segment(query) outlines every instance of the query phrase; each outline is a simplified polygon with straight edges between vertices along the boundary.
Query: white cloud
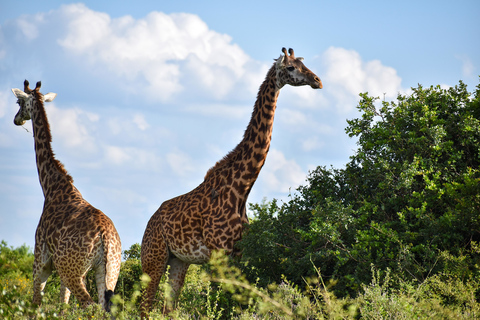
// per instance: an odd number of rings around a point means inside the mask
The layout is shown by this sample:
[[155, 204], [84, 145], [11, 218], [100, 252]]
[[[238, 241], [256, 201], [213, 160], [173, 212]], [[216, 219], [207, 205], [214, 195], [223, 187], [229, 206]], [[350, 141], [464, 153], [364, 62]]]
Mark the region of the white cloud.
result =
[[144, 131], [150, 127], [150, 126], [145, 119], [145, 118], [143, 114], [135, 114], [133, 118], [133, 122], [137, 125], [140, 130]]
[[358, 52], [341, 48], [331, 47], [323, 54], [323, 61], [327, 70], [324, 76], [325, 88], [329, 88], [329, 92], [333, 95], [339, 110], [345, 113], [351, 112], [354, 108], [358, 99], [358, 93], [368, 92], [370, 96], [376, 96], [390, 98], [395, 98], [401, 90], [401, 79], [394, 68], [385, 66], [380, 61], [376, 60], [364, 62]]
[[[10, 94], [11, 95], [13, 96], [10, 90], [6, 91], [0, 91], [0, 118], [3, 118], [12, 108], [10, 106], [14, 100], [10, 98]], [[13, 121], [13, 116], [12, 118], [12, 123]]]
[[468, 56], [464, 55], [456, 55], [456, 58], [462, 62], [462, 73], [463, 77], [469, 78], [475, 75], [475, 67], [472, 61]]
[[69, 50], [79, 52], [83, 52], [97, 45], [98, 43], [103, 41], [111, 34], [109, 26], [111, 21], [108, 14], [92, 11], [82, 4], [76, 4], [72, 5], [61, 6], [60, 13], [65, 16], [68, 23], [66, 27], [67, 35], [64, 39], [58, 41], [60, 45]]
[[[304, 127], [309, 121], [304, 111], [298, 110], [289, 109], [285, 109], [280, 111], [282, 113], [281, 118], [286, 125], [293, 127], [291, 128], [298, 127]], [[279, 118], [281, 117], [276, 117]]]
[[111, 163], [117, 165], [122, 165], [132, 159], [131, 155], [128, 153], [126, 148], [124, 148], [116, 146], [105, 146], [104, 148], [105, 158], [107, 163]]
[[185, 177], [191, 174], [195, 169], [195, 167], [192, 160], [188, 154], [181, 151], [176, 150], [175, 152], [171, 152], [166, 155], [166, 159], [169, 166], [172, 171], [177, 175], [181, 177]]
[[31, 40], [35, 39], [39, 36], [38, 25], [44, 22], [44, 14], [37, 14], [33, 16], [27, 16], [25, 15], [20, 17], [16, 22], [19, 29], [23, 35], [27, 40]]
[[108, 145], [101, 147], [103, 148], [104, 158], [103, 165], [106, 166], [114, 165], [126, 168], [126, 172], [138, 171], [143, 172], [147, 171], [148, 173], [155, 172], [159, 172], [164, 162], [160, 157], [156, 155], [155, 150], [151, 151], [142, 147], [127, 147], [121, 146]]
[[317, 136], [312, 136], [308, 137], [302, 141], [302, 150], [306, 152], [310, 152], [314, 150], [319, 150], [323, 148], [326, 144], [324, 141], [320, 141], [319, 137]]
[[253, 107], [241, 105], [223, 104], [192, 104], [182, 108], [187, 112], [193, 114], [205, 115], [211, 117], [216, 117], [232, 119], [240, 119], [244, 118], [249, 114], [251, 114]]
[[282, 152], [274, 149], [270, 149], [265, 165], [262, 170], [262, 179], [269, 192], [280, 192], [287, 193], [290, 189], [294, 190], [301, 184], [304, 182], [306, 174], [294, 160], [288, 160]]
[[239, 46], [231, 43], [231, 37], [213, 31], [196, 15], [183, 13], [167, 14], [160, 12], [152, 12], [142, 19], [135, 19], [129, 16], [112, 19], [106, 14], [93, 11], [82, 4], [61, 6], [58, 13], [67, 21], [66, 34], [58, 40], [58, 44], [65, 49], [78, 55], [88, 57], [91, 65], [101, 68], [107, 67], [109, 71], [129, 81], [128, 85], [135, 87], [130, 90], [143, 90], [151, 99], [165, 101], [184, 90], [182, 77], [186, 77], [186, 82], [193, 85], [193, 89], [202, 88], [215, 98], [220, 99], [231, 93], [236, 84], [246, 73], [246, 66], [251, 60]]
[[77, 108], [64, 109], [58, 108], [52, 103], [48, 103], [46, 106], [46, 110], [53, 138], [55, 143], [59, 142], [65, 147], [69, 148], [70, 152], [74, 151], [79, 154], [95, 152], [97, 149], [97, 144], [94, 137], [90, 134], [93, 123], [99, 121], [99, 115], [81, 110]]

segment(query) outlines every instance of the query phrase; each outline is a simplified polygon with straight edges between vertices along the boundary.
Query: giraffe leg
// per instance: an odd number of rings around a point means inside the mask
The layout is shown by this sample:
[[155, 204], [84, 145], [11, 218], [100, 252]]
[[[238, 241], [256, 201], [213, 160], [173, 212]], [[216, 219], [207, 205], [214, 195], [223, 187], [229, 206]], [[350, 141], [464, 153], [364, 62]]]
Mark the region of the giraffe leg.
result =
[[33, 273], [34, 282], [33, 283], [33, 305], [41, 305], [42, 296], [48, 277], [52, 274], [52, 263], [51, 258], [44, 262], [36, 257], [33, 268], [34, 272]]
[[106, 311], [106, 303], [105, 294], [106, 290], [105, 275], [105, 273], [106, 275], [104, 263], [97, 265], [95, 269], [95, 275], [98, 294], [98, 302]]
[[71, 291], [64, 285], [63, 281], [61, 281], [60, 294], [60, 302], [63, 303], [68, 304], [71, 293]]
[[87, 307], [89, 305], [95, 303], [91, 297], [86, 289], [84, 280], [84, 276], [73, 276], [64, 273], [59, 270], [58, 271], [64, 285], [70, 290], [80, 303], [83, 308]]
[[144, 291], [143, 290], [141, 305], [141, 319], [147, 318], [147, 314], [151, 311], [160, 280], [165, 272], [169, 254], [167, 246], [162, 236], [158, 237], [154, 247], [150, 242], [148, 245], [143, 245], [146, 243], [144, 234], [144, 240], [142, 244], [141, 255], [142, 271], [150, 277], [150, 281]]
[[169, 283], [172, 289], [171, 297], [168, 298], [171, 299], [169, 307], [173, 307], [180, 293], [183, 286], [186, 274], [190, 265], [190, 264], [179, 259], [175, 257], [171, 257], [168, 262], [169, 267], [170, 265], [169, 276]]

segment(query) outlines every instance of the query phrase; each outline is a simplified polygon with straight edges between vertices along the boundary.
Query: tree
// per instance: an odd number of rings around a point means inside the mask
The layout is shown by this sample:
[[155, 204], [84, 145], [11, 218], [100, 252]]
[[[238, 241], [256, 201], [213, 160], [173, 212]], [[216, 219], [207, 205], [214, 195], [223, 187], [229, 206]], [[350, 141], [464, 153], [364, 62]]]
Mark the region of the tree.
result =
[[327, 169], [321, 166], [309, 173], [306, 186], [301, 186], [289, 202], [279, 206], [275, 203], [250, 206], [255, 216], [241, 244], [247, 266], [244, 270], [252, 277], [280, 282], [282, 274], [301, 285], [304, 277], [315, 275], [312, 263], [319, 267], [323, 276], [337, 281], [337, 295], [354, 294], [362, 283], [369, 283], [371, 264], [380, 269], [388, 268], [411, 279], [421, 281], [430, 275], [445, 269], [440, 257], [441, 251], [457, 257], [469, 252], [472, 244], [480, 240], [480, 84], [473, 95], [467, 91], [466, 85], [460, 81], [459, 85], [444, 90], [440, 86], [413, 88], [412, 95], [398, 95], [396, 102], [386, 102], [362, 93], [358, 108], [362, 113], [361, 117], [347, 121], [346, 133], [351, 137], [358, 137], [359, 148], [343, 169]]
[[130, 299], [136, 290], [139, 290], [140, 286], [140, 280], [142, 273], [141, 263], [140, 258], [140, 251], [141, 247], [139, 243], [135, 243], [127, 250], [123, 250], [123, 257], [125, 261], [123, 261], [116, 287], [115, 292], [121, 294], [124, 299]]

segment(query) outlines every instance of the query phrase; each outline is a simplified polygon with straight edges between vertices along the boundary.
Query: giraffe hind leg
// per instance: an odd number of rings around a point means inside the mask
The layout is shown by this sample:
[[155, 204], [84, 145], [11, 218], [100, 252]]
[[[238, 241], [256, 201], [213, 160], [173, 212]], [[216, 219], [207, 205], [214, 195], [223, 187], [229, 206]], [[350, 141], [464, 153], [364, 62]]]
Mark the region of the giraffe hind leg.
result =
[[48, 279], [52, 272], [52, 262], [50, 258], [46, 263], [40, 262], [40, 259], [35, 259], [33, 268], [34, 272], [33, 277], [34, 277], [33, 288], [34, 293], [33, 294], [33, 304], [37, 305], [41, 305], [42, 296], [46, 283]]
[[102, 263], [98, 265], [97, 265], [95, 269], [95, 275], [98, 294], [98, 303], [106, 310], [107, 310], [105, 293], [106, 293], [105, 275], [106, 275], [105, 269], [105, 265]]
[[60, 302], [63, 303], [68, 304], [71, 293], [71, 291], [67, 288], [63, 282], [64, 281], [61, 281], [60, 294]]

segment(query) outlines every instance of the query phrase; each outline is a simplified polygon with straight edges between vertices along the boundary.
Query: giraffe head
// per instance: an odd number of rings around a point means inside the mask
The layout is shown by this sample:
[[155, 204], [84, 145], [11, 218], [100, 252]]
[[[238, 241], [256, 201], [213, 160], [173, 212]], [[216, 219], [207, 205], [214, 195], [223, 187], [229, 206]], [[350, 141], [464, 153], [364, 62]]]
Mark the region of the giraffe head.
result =
[[294, 86], [298, 86], [309, 85], [315, 89], [322, 89], [323, 85], [319, 77], [317, 76], [303, 64], [303, 58], [299, 57], [297, 58], [295, 57], [293, 49], [289, 49], [287, 54], [286, 48], [282, 48], [283, 55], [282, 55], [277, 59], [275, 64], [277, 77], [277, 86], [279, 89], [288, 84]]
[[14, 124], [18, 126], [23, 125], [26, 121], [31, 119], [34, 106], [36, 99], [41, 99], [42, 103], [45, 102], [50, 102], [54, 100], [57, 94], [55, 93], [48, 93], [44, 95], [39, 92], [41, 85], [40, 81], [37, 82], [36, 86], [33, 90], [29, 88], [29, 83], [26, 79], [24, 82], [24, 91], [16, 88], [12, 89], [13, 94], [16, 96], [20, 109], [17, 113], [14, 119]]

